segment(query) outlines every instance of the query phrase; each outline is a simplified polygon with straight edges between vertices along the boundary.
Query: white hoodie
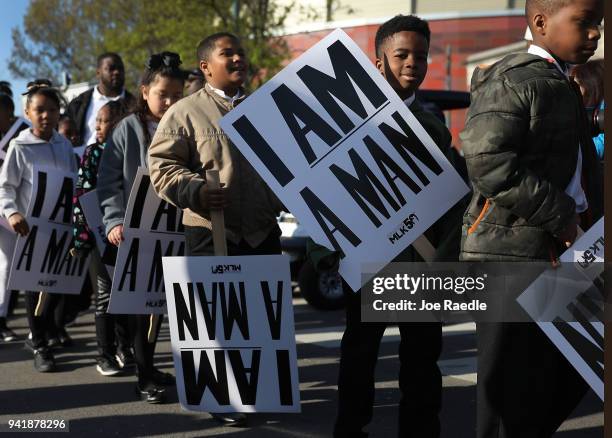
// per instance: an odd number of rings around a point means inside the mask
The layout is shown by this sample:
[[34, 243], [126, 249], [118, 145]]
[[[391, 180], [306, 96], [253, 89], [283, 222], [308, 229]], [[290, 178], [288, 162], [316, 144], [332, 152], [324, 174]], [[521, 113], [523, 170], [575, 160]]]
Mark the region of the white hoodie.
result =
[[8, 218], [13, 214], [18, 212], [25, 216], [29, 203], [31, 194], [33, 174], [32, 170], [34, 165], [48, 167], [55, 167], [64, 171], [76, 173], [77, 169], [77, 164], [71, 143], [65, 137], [54, 131], [50, 140], [46, 141], [34, 135], [30, 129], [24, 129], [15, 139], [11, 140], [5, 160], [0, 170], [0, 211], [4, 217]]

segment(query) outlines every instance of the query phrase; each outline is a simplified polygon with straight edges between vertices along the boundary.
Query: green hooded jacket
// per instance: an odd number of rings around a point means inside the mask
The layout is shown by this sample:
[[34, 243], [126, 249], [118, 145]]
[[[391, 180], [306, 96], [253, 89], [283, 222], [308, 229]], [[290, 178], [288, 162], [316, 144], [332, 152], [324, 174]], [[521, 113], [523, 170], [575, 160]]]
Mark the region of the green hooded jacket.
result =
[[584, 230], [602, 214], [602, 185], [593, 144], [586, 128], [587, 121], [579, 90], [551, 62], [536, 55], [522, 53], [510, 55], [486, 69], [477, 68], [473, 74], [471, 86], [471, 105], [468, 112], [465, 129], [461, 134], [462, 146], [473, 191], [472, 199], [464, 215], [461, 249], [461, 260], [547, 260], [557, 257], [562, 249], [555, 237], [572, 221], [575, 214], [575, 201], [564, 192], [576, 171], [579, 144], [582, 152], [582, 181], [589, 204], [589, 211], [582, 216]]

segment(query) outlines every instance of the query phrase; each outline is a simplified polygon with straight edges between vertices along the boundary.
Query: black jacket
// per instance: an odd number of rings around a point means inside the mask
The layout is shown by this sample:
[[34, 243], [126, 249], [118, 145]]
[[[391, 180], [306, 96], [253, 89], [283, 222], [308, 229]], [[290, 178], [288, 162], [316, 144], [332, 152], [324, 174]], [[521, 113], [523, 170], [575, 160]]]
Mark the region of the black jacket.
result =
[[[66, 113], [68, 115], [75, 121], [78, 131], [79, 137], [79, 144], [83, 144], [85, 140], [83, 137], [85, 130], [87, 121], [86, 119], [87, 113], [93, 94], [94, 88], [91, 88], [72, 99], [67, 108]], [[123, 98], [126, 104], [128, 110], [132, 108], [136, 101], [135, 97], [125, 89], [125, 97]]]
[[471, 102], [465, 128], [461, 135], [463, 148], [473, 189], [472, 199], [463, 219], [462, 260], [546, 260], [558, 255], [561, 250], [555, 237], [568, 225], [575, 215], [575, 201], [564, 192], [576, 170], [579, 143], [582, 151], [582, 182], [589, 205], [589, 215], [583, 215], [582, 228], [587, 229], [602, 213], [602, 180], [599, 174], [594, 146], [586, 128], [586, 116], [579, 92], [555, 66], [539, 56], [524, 53], [510, 55], [487, 69], [475, 69], [471, 86]]

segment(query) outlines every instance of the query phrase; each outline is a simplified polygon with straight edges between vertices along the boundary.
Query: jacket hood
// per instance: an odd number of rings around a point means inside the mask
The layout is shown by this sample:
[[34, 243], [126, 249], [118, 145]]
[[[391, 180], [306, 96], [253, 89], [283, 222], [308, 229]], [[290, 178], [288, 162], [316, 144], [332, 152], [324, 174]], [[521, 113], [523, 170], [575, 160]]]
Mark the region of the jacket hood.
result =
[[499, 61], [489, 66], [483, 67], [477, 67], [474, 71], [471, 82], [471, 91], [473, 92], [477, 90], [485, 83], [492, 78], [500, 76], [516, 68], [529, 66], [535, 69], [551, 69], [556, 70], [556, 67], [545, 59], [537, 55], [526, 53], [509, 54]]
[[51, 139], [48, 141], [42, 139], [36, 136], [32, 133], [31, 128], [21, 131], [14, 141], [18, 144], [26, 144], [30, 145], [37, 144], [54, 144], [63, 143], [67, 141], [67, 139], [54, 130]]

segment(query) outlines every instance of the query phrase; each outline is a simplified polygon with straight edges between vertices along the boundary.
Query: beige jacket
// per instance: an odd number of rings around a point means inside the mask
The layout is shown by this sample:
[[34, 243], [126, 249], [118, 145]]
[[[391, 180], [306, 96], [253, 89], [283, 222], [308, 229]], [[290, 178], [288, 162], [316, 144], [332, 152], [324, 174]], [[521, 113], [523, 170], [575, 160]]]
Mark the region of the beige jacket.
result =
[[[253, 247], [258, 246], [277, 225], [276, 218], [282, 208], [281, 204], [266, 184], [220, 128], [218, 121], [235, 106], [206, 87], [192, 95], [184, 98], [169, 108], [160, 123], [149, 148], [148, 159], [151, 182], [154, 189], [161, 198], [184, 210], [183, 224], [211, 228], [209, 211], [201, 205], [201, 191], [205, 183], [205, 171], [209, 169], [219, 169], [221, 183], [226, 185], [229, 205], [224, 211], [227, 239], [237, 244], [242, 238]], [[238, 98], [235, 105], [244, 99]]]

